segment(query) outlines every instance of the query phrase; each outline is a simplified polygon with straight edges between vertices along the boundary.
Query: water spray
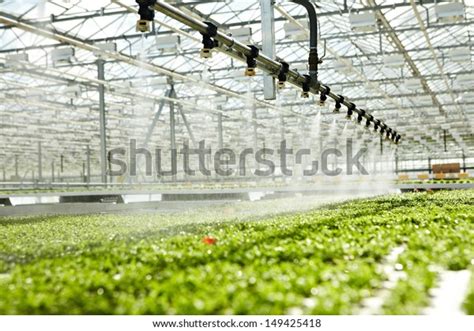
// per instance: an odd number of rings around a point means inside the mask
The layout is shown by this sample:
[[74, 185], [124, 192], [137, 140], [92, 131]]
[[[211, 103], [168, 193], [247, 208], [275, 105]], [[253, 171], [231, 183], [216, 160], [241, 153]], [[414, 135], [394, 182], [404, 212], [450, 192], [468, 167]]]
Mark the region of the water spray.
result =
[[[297, 0], [293, 1], [302, 5], [308, 10], [308, 14], [310, 18], [310, 42], [309, 75], [302, 75], [289, 67], [286, 73], [286, 66], [282, 71], [282, 63], [274, 60], [261, 53], [256, 46], [243, 44], [232, 37], [218, 31], [217, 27], [207, 22], [203, 22], [185, 13], [163, 1], [150, 1], [154, 4], [153, 8], [199, 32], [203, 35], [203, 41], [204, 47], [201, 52], [201, 56], [208, 59], [213, 48], [243, 62], [247, 63], [246, 76], [254, 76], [256, 68], [260, 68], [266, 73], [278, 79], [280, 83], [279, 86], [284, 86], [284, 83], [289, 83], [302, 89], [301, 97], [307, 99], [310, 93], [317, 95], [321, 93], [320, 102], [325, 101], [329, 97], [338, 102], [338, 106], [344, 106], [348, 107], [347, 117], [350, 119], [355, 112], [360, 123], [363, 119], [374, 121], [370, 114], [364, 110], [357, 108], [355, 104], [348, 102], [347, 99], [335, 94], [330, 91], [329, 87], [322, 84], [317, 80], [318, 74], [317, 69], [322, 60], [317, 57], [317, 31], [316, 8], [313, 3], [305, 0]], [[390, 134], [389, 139], [395, 143], [398, 136], [393, 140]], [[279, 75], [287, 80], [279, 79]], [[388, 127], [384, 124], [387, 132]]]

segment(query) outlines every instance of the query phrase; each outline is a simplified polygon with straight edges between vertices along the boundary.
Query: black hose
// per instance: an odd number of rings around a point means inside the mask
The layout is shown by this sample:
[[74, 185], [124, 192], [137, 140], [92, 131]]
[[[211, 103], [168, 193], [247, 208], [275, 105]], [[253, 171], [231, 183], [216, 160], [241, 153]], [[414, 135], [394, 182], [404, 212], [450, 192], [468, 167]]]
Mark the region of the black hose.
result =
[[316, 5], [308, 0], [293, 0], [291, 1], [302, 6], [307, 10], [310, 22], [309, 28], [310, 30], [310, 49], [312, 49], [317, 48], [318, 38], [318, 23], [317, 18]]
[[293, 0], [291, 1], [302, 6], [306, 9], [309, 17], [310, 41], [309, 69], [309, 74], [313, 81], [318, 82], [318, 69], [319, 59], [317, 50], [318, 38], [318, 22], [317, 18], [316, 5], [308, 0]]

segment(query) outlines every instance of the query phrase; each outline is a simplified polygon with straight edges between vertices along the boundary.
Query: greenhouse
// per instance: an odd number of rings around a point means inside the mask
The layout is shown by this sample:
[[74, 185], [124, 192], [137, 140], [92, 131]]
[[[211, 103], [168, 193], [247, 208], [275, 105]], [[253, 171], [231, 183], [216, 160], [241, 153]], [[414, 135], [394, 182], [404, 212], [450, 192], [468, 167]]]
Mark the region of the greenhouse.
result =
[[327, 316], [416, 315], [420, 317], [459, 316], [458, 330], [474, 325], [474, 271], [474, 0], [263, 0], [257, 1], [201, 0], [41, 0], [15, 1], [0, 0], [0, 315], [135, 315], [210, 316], [280, 316], [287, 319], [261, 319], [259, 328], [324, 328]]

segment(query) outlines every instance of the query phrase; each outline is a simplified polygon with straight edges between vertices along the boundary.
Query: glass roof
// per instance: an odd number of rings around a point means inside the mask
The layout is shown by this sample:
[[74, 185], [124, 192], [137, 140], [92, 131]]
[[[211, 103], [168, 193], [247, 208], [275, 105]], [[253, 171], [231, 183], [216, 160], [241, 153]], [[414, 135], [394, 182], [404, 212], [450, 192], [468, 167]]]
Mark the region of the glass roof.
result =
[[[302, 129], [300, 121], [311, 123], [314, 115], [321, 111], [324, 130], [330, 130], [334, 118], [344, 127], [344, 116], [332, 117], [332, 102], [320, 108], [317, 95], [308, 101], [302, 100], [297, 88], [289, 87], [274, 101], [265, 101], [263, 97], [263, 76], [260, 70], [255, 78], [244, 78], [245, 64], [222, 54], [215, 54], [211, 60], [204, 60], [199, 57], [201, 35], [157, 11], [153, 33], [141, 34], [135, 31], [137, 4], [130, 0], [99, 0], [11, 1], [0, 1], [0, 99], [0, 137], [7, 143], [0, 152], [4, 164], [19, 152], [35, 157], [37, 140], [43, 141], [43, 150], [51, 155], [82, 153], [88, 145], [94, 152], [99, 149], [99, 104], [98, 85], [104, 82], [106, 91], [107, 131], [109, 146], [122, 146], [131, 138], [142, 139], [173, 82], [180, 106], [197, 138], [216, 143], [216, 114], [222, 111], [226, 120], [224, 126], [228, 144], [238, 141], [244, 144], [251, 140], [252, 107], [257, 109], [260, 136], [278, 138], [275, 124], [281, 113], [287, 119], [286, 132], [290, 135], [310, 135], [311, 124]], [[472, 63], [474, 30], [474, 0], [464, 0], [465, 12], [462, 18], [437, 20], [434, 7], [448, 1], [425, 1], [415, 6], [422, 20], [421, 25], [409, 0], [363, 1], [324, 0], [317, 1], [320, 26], [320, 54], [327, 52], [318, 74], [321, 81], [395, 128], [405, 137], [398, 150], [410, 153], [437, 153], [443, 144], [443, 131], [447, 130], [449, 148], [455, 153], [474, 154], [474, 76]], [[252, 29], [251, 42], [262, 45], [260, 1], [191, 1], [167, 1], [199, 19], [216, 22], [222, 32], [246, 26]], [[289, 16], [301, 22], [308, 21], [303, 8], [289, 1], [279, 0], [275, 5], [276, 55], [304, 73], [309, 49], [307, 32], [301, 29], [299, 38], [288, 36], [284, 29]], [[153, 143], [158, 146], [169, 144], [166, 106], [153, 136]], [[349, 15], [372, 12], [378, 24], [364, 29], [356, 29], [350, 24]], [[115, 56], [96, 54], [86, 46], [116, 43]], [[180, 44], [164, 48], [157, 46], [157, 37], [180, 35]], [[73, 47], [73, 55], [65, 61], [53, 61], [53, 50]], [[180, 117], [177, 129], [178, 143], [187, 140], [187, 133]], [[97, 60], [105, 59], [105, 82], [98, 80]], [[181, 30], [179, 34], [168, 27]]]

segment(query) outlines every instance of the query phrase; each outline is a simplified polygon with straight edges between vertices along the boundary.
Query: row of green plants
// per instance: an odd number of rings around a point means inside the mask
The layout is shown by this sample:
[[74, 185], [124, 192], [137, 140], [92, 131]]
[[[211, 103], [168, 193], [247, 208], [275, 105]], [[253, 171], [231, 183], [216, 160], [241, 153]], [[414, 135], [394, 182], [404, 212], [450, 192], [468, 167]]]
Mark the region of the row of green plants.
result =
[[[297, 313], [318, 314], [350, 314], [358, 311], [361, 300], [375, 294], [386, 277], [381, 266], [385, 256], [394, 248], [403, 245], [407, 248], [398, 261], [408, 277], [399, 282], [384, 306], [386, 314], [419, 313], [429, 301], [429, 291], [436, 283], [435, 267], [440, 266], [453, 270], [469, 268], [474, 258], [474, 191], [398, 195], [336, 204], [309, 212], [276, 216], [268, 219], [249, 220], [216, 218], [205, 212], [174, 215], [93, 216], [15, 219], [0, 221], [0, 313], [7, 314], [275, 314]], [[465, 305], [466, 311], [473, 312], [473, 300], [468, 298]]]
[[468, 197], [471, 195], [455, 191], [450, 194], [446, 193], [441, 205], [428, 204], [425, 208], [417, 208], [416, 215], [410, 214], [405, 215], [405, 221], [412, 223], [413, 230], [404, 241], [407, 248], [399, 258], [399, 263], [403, 266], [407, 277], [401, 280], [393, 290], [389, 299], [385, 304], [384, 312], [388, 314], [420, 314], [430, 302], [429, 290], [436, 286], [439, 271], [444, 270], [458, 271], [470, 268], [474, 263], [474, 201]]
[[467, 314], [472, 315], [474, 315], [474, 267], [471, 267], [471, 272], [472, 278], [471, 276], [471, 281], [467, 297], [464, 303], [464, 308]]
[[474, 183], [474, 178], [468, 178], [464, 179], [446, 179], [438, 180], [434, 179], [426, 180], [397, 180], [398, 185], [399, 184], [469, 184]]

